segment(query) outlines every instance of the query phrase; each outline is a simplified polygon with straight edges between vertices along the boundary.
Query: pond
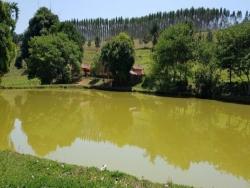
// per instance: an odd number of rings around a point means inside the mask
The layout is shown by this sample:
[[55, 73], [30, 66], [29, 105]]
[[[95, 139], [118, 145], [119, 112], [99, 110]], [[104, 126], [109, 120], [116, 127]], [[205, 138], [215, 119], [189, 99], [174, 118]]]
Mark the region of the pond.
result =
[[142, 178], [164, 183], [171, 180], [175, 183], [207, 188], [236, 188], [250, 188], [250, 106], [226, 103], [214, 101], [194, 99], [170, 98], [131, 93], [108, 92], [89, 90], [48, 90], [0, 90], [0, 150], [10, 150], [77, 165], [101, 167], [105, 163], [109, 170], [118, 170]]

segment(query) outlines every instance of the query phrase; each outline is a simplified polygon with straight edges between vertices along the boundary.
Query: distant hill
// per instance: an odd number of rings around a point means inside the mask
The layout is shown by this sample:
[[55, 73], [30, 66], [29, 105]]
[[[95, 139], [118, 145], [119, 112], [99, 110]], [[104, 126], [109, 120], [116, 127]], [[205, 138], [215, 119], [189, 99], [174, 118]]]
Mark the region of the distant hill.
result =
[[232, 11], [222, 8], [218, 9], [212, 8], [214, 9], [204, 8], [202, 7], [200, 8], [181, 9], [176, 11], [164, 12], [159, 12], [154, 14], [150, 14], [146, 16], [131, 18], [127, 18], [119, 17], [112, 19], [103, 19], [103, 18], [79, 20], [75, 19], [66, 22], [72, 22], [86, 38], [88, 40], [94, 40], [94, 38], [98, 36], [101, 40], [105, 40], [121, 32], [126, 32], [134, 38], [139, 39], [147, 38], [150, 33], [150, 29], [156, 24], [162, 30], [167, 27], [174, 24], [185, 22], [192, 22], [198, 31], [204, 31], [217, 29], [226, 28], [230, 26], [241, 22], [245, 20], [250, 20], [250, 14], [248, 11], [244, 13], [241, 11]]

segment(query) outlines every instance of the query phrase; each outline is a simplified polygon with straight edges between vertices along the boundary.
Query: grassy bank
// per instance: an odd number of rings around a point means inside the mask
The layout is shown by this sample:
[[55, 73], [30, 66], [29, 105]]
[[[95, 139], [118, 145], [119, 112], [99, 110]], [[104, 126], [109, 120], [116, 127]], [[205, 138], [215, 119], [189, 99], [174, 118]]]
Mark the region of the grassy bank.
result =
[[138, 180], [137, 178], [118, 172], [101, 171], [95, 168], [87, 168], [64, 164], [48, 160], [38, 158], [26, 155], [21, 155], [16, 153], [10, 152], [0, 152], [0, 187], [30, 187], [34, 188], [39, 187], [103, 187], [111, 188], [109, 187], [126, 187], [141, 188], [145, 187], [152, 188], [168, 187], [175, 188], [187, 188], [188, 186], [175, 185], [171, 183], [164, 185], [160, 184], [152, 183], [146, 180]]

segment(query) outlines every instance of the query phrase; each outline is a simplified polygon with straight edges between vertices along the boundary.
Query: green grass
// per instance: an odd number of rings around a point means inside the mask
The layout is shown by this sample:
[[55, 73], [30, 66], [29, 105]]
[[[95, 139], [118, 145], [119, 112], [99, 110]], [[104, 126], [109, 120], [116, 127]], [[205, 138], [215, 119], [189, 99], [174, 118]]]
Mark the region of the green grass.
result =
[[40, 85], [40, 80], [38, 79], [31, 79], [29, 80], [26, 73], [25, 74], [26, 68], [18, 69], [14, 66], [14, 63], [12, 63], [10, 67], [10, 71], [1, 78], [0, 86], [9, 87], [15, 87], [32, 86], [36, 86]]
[[[145, 180], [139, 180], [136, 178], [119, 172], [101, 171], [95, 168], [87, 168], [59, 163], [52, 161], [38, 158], [26, 155], [21, 155], [16, 153], [10, 152], [0, 152], [0, 187], [12, 187], [10, 188], [19, 187], [33, 188], [48, 187], [61, 187], [59, 188], [68, 187], [75, 187], [73, 188], [82, 187], [95, 187], [97, 188], [102, 187], [113, 188], [117, 187], [146, 188], [158, 188], [165, 186], [160, 184], [150, 182]], [[187, 188], [187, 186], [175, 185], [169, 182], [168, 187], [175, 188]]]
[[145, 72], [145, 74], [149, 74], [151, 69], [151, 66], [153, 62], [152, 58], [152, 54], [151, 49], [139, 49], [135, 50], [135, 64], [143, 65], [141, 66], [144, 68]]

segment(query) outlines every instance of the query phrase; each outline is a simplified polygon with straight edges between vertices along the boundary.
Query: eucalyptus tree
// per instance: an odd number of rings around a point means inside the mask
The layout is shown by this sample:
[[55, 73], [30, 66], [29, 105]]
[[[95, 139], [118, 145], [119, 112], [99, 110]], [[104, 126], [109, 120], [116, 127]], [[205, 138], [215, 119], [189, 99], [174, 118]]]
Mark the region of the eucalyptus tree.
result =
[[222, 8], [218, 9], [212, 9], [201, 7], [200, 8], [180, 9], [175, 11], [165, 12], [158, 12], [154, 14], [150, 14], [142, 17], [129, 18], [125, 18], [119, 17], [111, 19], [104, 19], [100, 18], [94, 19], [85, 19], [81, 21], [74, 19], [72, 21], [81, 31], [83, 35], [87, 37], [87, 40], [94, 40], [97, 35], [101, 40], [105, 40], [110, 38], [116, 35], [121, 32], [125, 32], [129, 34], [132, 38], [142, 39], [146, 34], [150, 34], [150, 31], [155, 22], [157, 23], [160, 32], [161, 31], [172, 25], [180, 23], [192, 22], [194, 26], [197, 30], [204, 31], [223, 28], [226, 28], [232, 25], [240, 23], [243, 19], [248, 21], [249, 17], [248, 13], [245, 14], [245, 18], [243, 18], [243, 13], [240, 11], [231, 11]]

